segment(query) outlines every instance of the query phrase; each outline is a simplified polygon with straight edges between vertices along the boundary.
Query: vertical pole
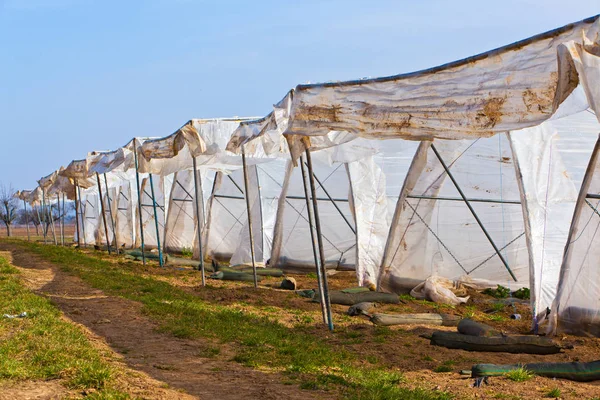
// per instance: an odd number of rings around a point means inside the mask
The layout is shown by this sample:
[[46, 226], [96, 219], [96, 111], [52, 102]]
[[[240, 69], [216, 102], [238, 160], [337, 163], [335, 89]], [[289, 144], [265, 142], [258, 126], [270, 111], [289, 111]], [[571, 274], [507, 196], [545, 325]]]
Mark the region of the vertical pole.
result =
[[58, 241], [57, 240], [55, 226], [53, 217], [52, 212], [52, 205], [50, 204], [48, 204], [47, 212], [52, 233], [55, 246], [56, 245], [58, 245]]
[[115, 227], [115, 222], [112, 211], [112, 207], [111, 203], [112, 203], [109, 192], [107, 181], [106, 173], [103, 173], [104, 177], [106, 192], [106, 197], [107, 199], [110, 219], [113, 232], [113, 237], [115, 245], [117, 256], [119, 253], [119, 246], [117, 241], [117, 237]]
[[314, 219], [320, 258], [322, 275], [323, 292], [324, 292], [326, 308], [328, 317], [328, 324], [331, 331], [334, 329], [333, 325], [330, 302], [329, 293], [325, 263], [325, 257], [324, 253], [321, 228], [319, 215], [314, 176], [311, 157], [309, 149], [305, 149], [309, 178], [314, 214]]
[[76, 224], [77, 242], [78, 248], [81, 248], [81, 242], [80, 238], [81, 238], [80, 234], [79, 221], [79, 206], [78, 201], [79, 203], [78, 188], [77, 183], [75, 183], [75, 191], [74, 189], [75, 195], [75, 204], [76, 220]]
[[62, 211], [63, 209], [62, 216], [62, 229], [61, 233], [62, 239], [62, 244], [64, 247], [65, 243], [65, 225], [66, 209], [65, 198], [65, 194], [63, 191], [62, 196]]
[[200, 213], [199, 199], [203, 196], [200, 188], [199, 179], [197, 167], [196, 157], [192, 157], [193, 163], [194, 184], [195, 190], [195, 205], [197, 225], [197, 232], [199, 252], [199, 256], [202, 286], [205, 286], [205, 270], [203, 250], [202, 235], [202, 225], [201, 216], [205, 215]]
[[44, 226], [43, 227], [42, 217], [40, 215], [39, 205], [36, 209], [34, 206], [32, 206], [35, 210], [38, 217], [39, 225], [41, 226], [43, 235], [44, 237], [44, 242], [45, 244]]
[[25, 217], [26, 221], [26, 225], [27, 235], [28, 241], [30, 241], [29, 222], [29, 219], [27, 211], [27, 204], [25, 200], [23, 200], [24, 206]]
[[[61, 207], [60, 196], [57, 192], [57, 200], [58, 220], [58, 224], [59, 236], [61, 240], [61, 245], [64, 246], [64, 238], [62, 235], [64, 231], [63, 228], [63, 223], [61, 213]], [[63, 210], [64, 208], [64, 203], [63, 205]]]
[[242, 145], [242, 153], [243, 173], [245, 189], [244, 196], [246, 201], [247, 211], [248, 227], [249, 233], [250, 247], [251, 259], [253, 271], [254, 287], [257, 288], [258, 286], [256, 266], [255, 258], [254, 245], [253, 231], [251, 213], [249, 193], [249, 181], [245, 153], [244, 145]]
[[145, 249], [144, 236], [142, 216], [142, 207], [141, 190], [139, 176], [139, 170], [137, 154], [137, 142], [135, 138], [133, 139], [134, 155], [135, 167], [136, 179], [138, 198], [138, 210], [140, 230], [141, 245], [142, 257], [143, 265], [146, 266]]
[[157, 244], [159, 255], [159, 263], [160, 267], [163, 267], [164, 263], [163, 259], [163, 255], [161, 246], [159, 225], [157, 213], [157, 209], [155, 197], [155, 193], [153, 183], [152, 174], [149, 174], [149, 179], [151, 190], [153, 209], [155, 222], [156, 234]]
[[45, 206], [45, 192], [43, 188], [42, 191], [42, 213], [43, 219], [40, 223], [42, 226], [44, 240], [44, 244], [47, 244], [47, 230], [49, 226], [47, 222], [47, 218]]
[[108, 228], [106, 220], [106, 216], [105, 212], [103, 194], [102, 196], [102, 191], [100, 179], [98, 173], [96, 173], [97, 182], [98, 186], [98, 190], [100, 199], [102, 218], [104, 225], [105, 234], [107, 247], [109, 255], [111, 254], [110, 245], [110, 241], [108, 233]]
[[320, 301], [322, 313], [323, 321], [326, 325], [329, 325], [327, 309], [326, 308], [325, 296], [323, 288], [320, 264], [314, 232], [313, 217], [312, 209], [307, 182], [307, 178], [303, 158], [301, 155], [300, 165], [305, 196], [311, 240], [318, 284]]
[[77, 186], [79, 202], [80, 213], [81, 221], [81, 227], [84, 247], [87, 247], [86, 235], [85, 226], [85, 209], [87, 209], [87, 205], [84, 210], [84, 208], [82, 205], [82, 199], [81, 195], [80, 188], [81, 187]]

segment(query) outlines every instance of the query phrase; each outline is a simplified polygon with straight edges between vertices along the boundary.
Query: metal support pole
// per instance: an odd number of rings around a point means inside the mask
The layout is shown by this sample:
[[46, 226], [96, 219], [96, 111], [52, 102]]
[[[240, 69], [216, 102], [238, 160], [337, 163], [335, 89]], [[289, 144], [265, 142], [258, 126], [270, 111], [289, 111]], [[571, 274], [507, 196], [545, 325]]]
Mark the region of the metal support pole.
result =
[[203, 250], [202, 235], [202, 227], [201, 214], [200, 212], [199, 199], [202, 194], [200, 187], [197, 166], [196, 157], [192, 157], [193, 165], [195, 196], [194, 194], [197, 225], [197, 231], [199, 254], [199, 268], [201, 272], [201, 276], [202, 286], [205, 286], [205, 270]]
[[44, 235], [44, 229], [43, 225], [42, 218], [40, 215], [39, 205], [36, 209], [35, 206], [32, 206], [35, 210], [38, 217], [39, 224], [42, 228], [42, 232]]
[[477, 214], [473, 208], [460, 187], [451, 173], [449, 169], [443, 160], [435, 147], [432, 142], [431, 148], [440, 162], [444, 169], [447, 174], [453, 183], [460, 195], [463, 200], [467, 206], [486, 237], [492, 246], [494, 250], [502, 262], [512, 278], [516, 282], [518, 281], [516, 277], [510, 268], [506, 260], [502, 255], [500, 251], [489, 234], [480, 220]]
[[102, 191], [100, 179], [98, 173], [96, 173], [99, 194], [101, 207], [102, 218], [104, 225], [105, 234], [107, 247], [109, 255], [111, 254], [110, 245], [110, 241], [108, 233], [108, 227], [107, 225], [105, 212], [103, 194], [102, 196]]
[[334, 327], [333, 325], [327, 278], [325, 264], [325, 259], [319, 213], [318, 208], [318, 202], [316, 196], [316, 188], [310, 151], [307, 148], [305, 152], [306, 155], [309, 178], [314, 214], [314, 219], [319, 252], [322, 275], [323, 290], [325, 298], [325, 301], [328, 318], [329, 329], [333, 331]]
[[62, 203], [63, 207], [62, 220], [62, 231], [61, 231], [63, 247], [65, 244], [65, 223], [66, 211], [65, 194], [63, 191], [62, 196]]
[[322, 182], [319, 180], [317, 176], [313, 174], [314, 178], [320, 186], [323, 191], [341, 216], [354, 234], [356, 235], [356, 231], [353, 225], [352, 225], [336, 203], [336, 202], [329, 193], [326, 189]]
[[242, 144], [242, 155], [243, 173], [245, 189], [244, 197], [245, 197], [247, 209], [248, 226], [249, 234], [250, 245], [251, 259], [253, 271], [254, 287], [257, 288], [258, 286], [256, 266], [255, 258], [254, 245], [253, 231], [251, 213], [249, 193], [249, 180], [244, 147]]
[[138, 199], [138, 208], [140, 231], [141, 245], [142, 257], [143, 265], [146, 266], [145, 249], [144, 236], [142, 216], [142, 210], [141, 189], [139, 177], [139, 170], [137, 154], [137, 147], [136, 140], [134, 137], [133, 141], [134, 153], [135, 168]]
[[160, 237], [159, 224], [158, 219], [156, 202], [155, 197], [155, 193], [153, 183], [152, 174], [149, 174], [149, 179], [151, 191], [152, 199], [152, 203], [154, 215], [156, 232], [157, 245], [159, 254], [159, 264], [162, 268], [164, 264], [163, 258], [163, 254], [161, 246]]
[[311, 242], [316, 270], [322, 314], [324, 324], [329, 325], [328, 314], [326, 307], [325, 296], [323, 288], [319, 256], [318, 255], [317, 244], [315, 239], [312, 208], [309, 193], [305, 168], [304, 158], [301, 156], [300, 168], [301, 170], [307, 210], [309, 227], [310, 230]]
[[[59, 230], [59, 234], [61, 241], [61, 245], [64, 246], [64, 225], [63, 227], [64, 222], [62, 218], [61, 209], [61, 205], [60, 196], [57, 192], [57, 203], [58, 217], [59, 227], [58, 225]], [[63, 211], [64, 209], [64, 202], [63, 204]]]
[[76, 182], [75, 184], [75, 191], [74, 189], [75, 195], [75, 206], [76, 220], [76, 224], [77, 242], [78, 248], [82, 248], [81, 247], [79, 220], [79, 203], [78, 205], [79, 200], [78, 191], [78, 186]]
[[[44, 239], [44, 244], [47, 244], [47, 230], [49, 226], [47, 222], [47, 218], [45, 206], [45, 192], [43, 188], [42, 191], [42, 210], [43, 222], [41, 219], [40, 223], [42, 226], [43, 235]], [[43, 225], [45, 224], [46, 226]]]
[[[83, 238], [83, 243], [84, 247], [87, 247], [86, 235], [85, 226], [85, 210], [82, 209], [82, 201], [80, 188], [81, 187], [77, 186], [79, 202], [80, 211], [81, 223], [81, 227]], [[85, 208], [87, 209], [87, 205]]]
[[27, 204], [25, 200], [23, 200], [25, 217], [26, 221], [26, 228], [28, 241], [30, 241], [29, 223], [29, 220], [27, 212]]
[[111, 222], [111, 227], [112, 225], [114, 243], [115, 243], [116, 254], [119, 255], [119, 246], [117, 241], [117, 237], [115, 227], [115, 222], [112, 210], [111, 200], [107, 181], [106, 173], [103, 173], [104, 177], [106, 192], [106, 196], [108, 204], [109, 214]]

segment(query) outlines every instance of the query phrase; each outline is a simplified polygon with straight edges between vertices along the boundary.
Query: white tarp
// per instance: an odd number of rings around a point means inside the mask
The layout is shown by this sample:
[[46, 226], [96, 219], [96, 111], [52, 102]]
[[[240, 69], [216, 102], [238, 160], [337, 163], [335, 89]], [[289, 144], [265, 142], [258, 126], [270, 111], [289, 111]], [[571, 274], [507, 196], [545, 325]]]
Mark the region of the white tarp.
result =
[[561, 264], [575, 205], [584, 175], [597, 135], [600, 131], [600, 125], [592, 113], [586, 111], [567, 117], [547, 121], [536, 127], [528, 128], [510, 133], [511, 145], [517, 161], [524, 194], [524, 213], [528, 221], [528, 235], [530, 250], [530, 284], [532, 308], [535, 316], [543, 317], [555, 298]]
[[600, 88], [600, 58], [597, 50], [600, 45], [600, 22], [597, 16], [480, 55], [427, 70], [403, 75], [355, 81], [299, 85], [276, 106], [275, 110], [286, 114], [277, 118], [280, 125], [284, 125], [295, 160], [302, 149], [302, 145], [294, 135], [311, 136], [329, 135], [331, 131], [343, 131], [348, 133], [377, 139], [395, 137], [419, 140], [436, 138], [451, 139], [472, 139], [538, 125], [547, 119], [580, 83], [592, 108], [598, 113]]

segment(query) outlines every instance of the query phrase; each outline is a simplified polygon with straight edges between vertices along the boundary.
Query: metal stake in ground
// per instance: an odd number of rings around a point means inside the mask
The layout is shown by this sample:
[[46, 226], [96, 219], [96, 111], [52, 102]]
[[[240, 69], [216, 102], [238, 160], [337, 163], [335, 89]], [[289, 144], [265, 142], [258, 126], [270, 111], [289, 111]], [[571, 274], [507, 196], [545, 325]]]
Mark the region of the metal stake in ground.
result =
[[194, 183], [195, 193], [194, 197], [195, 201], [195, 206], [197, 225], [197, 231], [199, 254], [199, 268], [201, 272], [201, 276], [202, 286], [205, 286], [205, 269], [203, 252], [202, 235], [202, 231], [201, 229], [202, 225], [201, 216], [204, 215], [200, 213], [199, 199], [201, 198], [202, 192], [200, 187], [198, 174], [199, 174], [197, 167], [196, 157], [192, 157], [193, 165]]
[[146, 264], [145, 251], [144, 234], [142, 216], [142, 209], [141, 190], [139, 176], [139, 172], [137, 152], [137, 147], [136, 140], [134, 137], [133, 141], [134, 153], [135, 168], [137, 189], [138, 199], [138, 210], [140, 230], [141, 246], [143, 266], [147, 265]]
[[112, 207], [111, 203], [112, 203], [110, 196], [109, 191], [107, 180], [106, 173], [104, 173], [104, 178], [106, 191], [106, 195], [108, 206], [110, 219], [113, 232], [113, 239], [115, 244], [116, 252], [117, 256], [119, 253], [119, 246], [117, 241], [117, 237], [115, 227], [115, 223], [112, 211]]
[[63, 247], [65, 244], [65, 225], [66, 209], [65, 198], [65, 194], [63, 191], [62, 196], [62, 224], [61, 229], [62, 229], [61, 233], [62, 237], [62, 241]]
[[152, 174], [149, 174], [149, 179], [151, 191], [153, 209], [155, 222], [156, 234], [157, 244], [159, 256], [159, 263], [160, 267], [164, 266], [163, 256], [160, 239], [159, 226], [158, 218], [157, 213], [157, 206], [155, 198], [155, 193], [153, 183]]
[[507, 262], [491, 237], [480, 220], [478, 216], [455, 179], [451, 173], [449, 169], [443, 160], [435, 147], [432, 142], [431, 147], [433, 151], [451, 180], [459, 193], [459, 194], [467, 206], [486, 237], [492, 246], [494, 250], [515, 282], [518, 282], [516, 277], [510, 268]]
[[40, 220], [40, 225], [41, 223], [43, 234], [44, 240], [44, 244], [47, 244], [47, 230], [49, 226], [47, 222], [47, 219], [45, 207], [45, 193], [43, 188], [42, 191], [42, 214], [43, 220]]
[[26, 226], [27, 234], [28, 241], [30, 241], [29, 223], [29, 219], [27, 211], [27, 204], [25, 200], [23, 200], [24, 206], [24, 210], [26, 222]]
[[318, 202], [316, 194], [315, 182], [310, 151], [307, 148], [305, 152], [306, 155], [309, 178], [314, 214], [314, 219], [317, 237], [322, 275], [323, 290], [325, 298], [325, 301], [328, 318], [329, 328], [332, 332], [334, 328], [332, 318], [326, 270], [322, 236], [318, 206]]
[[79, 207], [78, 200], [79, 202], [78, 195], [78, 186], [76, 182], [75, 185], [75, 191], [74, 189], [75, 195], [75, 204], [76, 222], [77, 242], [78, 248], [81, 248], [80, 232], [79, 223]]
[[253, 231], [251, 213], [249, 194], [249, 182], [247, 166], [244, 147], [242, 144], [242, 155], [243, 171], [245, 190], [244, 196], [246, 201], [247, 211], [248, 225], [250, 246], [251, 258], [253, 273], [254, 287], [257, 288], [258, 286], [256, 266], [255, 258], [254, 245]]
[[[61, 245], [64, 246], [64, 233], [62, 216], [61, 211], [61, 207], [60, 196], [57, 192], [57, 204], [59, 228], [59, 233], [61, 241]], [[64, 203], [63, 205], [63, 210], [64, 208]]]
[[[42, 217], [41, 218], [39, 206], [38, 207], [32, 206], [35, 210], [38, 218], [39, 224], [42, 228], [42, 232], [44, 235], [44, 229]], [[45, 242], [45, 235], [44, 237], [44, 244]], [[36, 232], [37, 234], [37, 231]]]
[[96, 173], [98, 188], [100, 199], [102, 218], [104, 225], [105, 234], [107, 247], [109, 255], [111, 254], [110, 245], [110, 241], [108, 233], [108, 228], [106, 220], [106, 216], [105, 212], [103, 194], [102, 196], [102, 191], [100, 179], [98, 173]]
[[307, 210], [311, 241], [316, 272], [318, 283], [319, 294], [323, 320], [326, 325], [329, 325], [327, 309], [326, 308], [325, 296], [323, 288], [320, 264], [317, 248], [317, 244], [315, 239], [312, 208], [308, 189], [304, 158], [301, 156], [300, 166], [301, 170]]
[[77, 186], [78, 195], [79, 201], [80, 212], [81, 222], [81, 227], [84, 247], [87, 247], [86, 235], [85, 226], [85, 209], [87, 209], [87, 205], [84, 210], [82, 205], [81, 198], [81, 192], [79, 186]]

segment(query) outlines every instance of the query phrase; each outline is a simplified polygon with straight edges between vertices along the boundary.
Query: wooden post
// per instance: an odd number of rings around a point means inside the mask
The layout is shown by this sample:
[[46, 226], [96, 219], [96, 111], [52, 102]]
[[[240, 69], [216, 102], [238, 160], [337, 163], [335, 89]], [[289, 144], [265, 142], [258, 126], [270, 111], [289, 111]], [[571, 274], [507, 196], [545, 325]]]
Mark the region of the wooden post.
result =
[[28, 241], [30, 241], [29, 222], [29, 220], [27, 212], [27, 204], [25, 200], [23, 200], [25, 216], [26, 221], [26, 225], [27, 235]]

